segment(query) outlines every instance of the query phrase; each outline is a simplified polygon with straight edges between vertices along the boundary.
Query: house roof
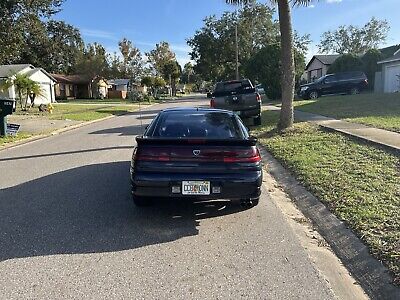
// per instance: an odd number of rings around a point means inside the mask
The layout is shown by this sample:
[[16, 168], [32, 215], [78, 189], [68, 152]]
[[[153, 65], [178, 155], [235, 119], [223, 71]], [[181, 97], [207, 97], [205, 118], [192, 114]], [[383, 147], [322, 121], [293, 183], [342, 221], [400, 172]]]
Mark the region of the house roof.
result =
[[333, 64], [334, 61], [342, 55], [338, 54], [333, 54], [331, 55], [314, 55], [308, 64], [307, 63], [306, 69], [308, 69], [308, 68], [314, 60], [314, 59], [318, 59], [319, 61], [325, 65], [329, 65]]
[[394, 55], [384, 60], [378, 62], [378, 64], [382, 64], [395, 61], [400, 61], [400, 50], [396, 51]]
[[54, 74], [51, 74], [51, 76], [57, 81], [55, 82], [61, 83], [80, 84], [88, 84], [91, 82], [91, 78], [85, 75], [76, 74], [74, 75]]
[[13, 64], [9, 65], [0, 65], [0, 78], [3, 78], [8, 77], [11, 75], [13, 75], [27, 68], [35, 69], [34, 68], [34, 66], [30, 64]]
[[110, 85], [114, 85], [118, 86], [123, 85], [129, 85], [130, 81], [129, 79], [111, 79], [106, 81]]

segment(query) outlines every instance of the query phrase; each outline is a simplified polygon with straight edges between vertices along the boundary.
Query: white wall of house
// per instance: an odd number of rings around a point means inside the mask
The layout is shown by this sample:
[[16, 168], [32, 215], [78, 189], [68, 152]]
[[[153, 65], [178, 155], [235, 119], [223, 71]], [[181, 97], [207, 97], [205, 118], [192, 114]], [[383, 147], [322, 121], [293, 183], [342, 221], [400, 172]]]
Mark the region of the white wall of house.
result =
[[54, 84], [55, 84], [53, 80], [40, 70], [37, 71], [30, 76], [30, 79], [35, 81], [40, 84], [42, 90], [42, 94], [44, 95], [39, 96], [38, 94], [35, 99], [35, 104], [39, 105], [42, 104], [48, 104], [54, 102], [55, 98]]
[[396, 61], [392, 62], [386, 63], [383, 66], [383, 77], [382, 75], [383, 80], [383, 84], [384, 92], [387, 93], [391, 93], [400, 91], [400, 79], [396, 76], [399, 75], [400, 77], [400, 61]]
[[306, 70], [306, 78], [308, 82], [314, 81], [319, 78], [323, 76], [327, 73], [329, 66], [324, 64], [320, 61], [318, 59], [314, 59], [313, 61]]

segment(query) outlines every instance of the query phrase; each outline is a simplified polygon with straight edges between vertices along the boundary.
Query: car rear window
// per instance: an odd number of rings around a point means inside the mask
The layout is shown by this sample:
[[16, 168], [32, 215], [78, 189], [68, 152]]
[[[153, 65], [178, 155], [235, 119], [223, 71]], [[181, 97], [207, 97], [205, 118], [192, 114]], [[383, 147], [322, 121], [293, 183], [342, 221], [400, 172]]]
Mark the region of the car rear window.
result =
[[219, 139], [243, 139], [243, 134], [240, 128], [236, 117], [231, 114], [220, 112], [204, 112], [200, 111], [196, 112], [183, 112], [175, 111], [161, 114], [152, 134], [154, 137], [177, 138], [196, 138]]
[[254, 92], [254, 88], [249, 80], [243, 80], [241, 81], [235, 81], [223, 82], [217, 83], [214, 91], [214, 95], [216, 96], [220, 96], [236, 94], [250, 93]]

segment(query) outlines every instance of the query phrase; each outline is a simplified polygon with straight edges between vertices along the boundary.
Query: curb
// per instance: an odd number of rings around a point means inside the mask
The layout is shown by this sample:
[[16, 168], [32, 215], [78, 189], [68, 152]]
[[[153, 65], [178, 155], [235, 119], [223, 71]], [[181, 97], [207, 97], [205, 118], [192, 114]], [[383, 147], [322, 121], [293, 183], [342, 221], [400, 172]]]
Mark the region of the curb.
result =
[[[40, 140], [56, 135], [76, 129], [89, 125], [117, 117], [125, 115], [132, 113], [132, 112], [124, 112], [126, 113], [122, 113], [115, 115], [108, 116], [103, 118], [90, 121], [82, 121], [82, 123], [77, 124], [58, 129], [51, 132], [30, 137], [29, 138], [0, 146], [0, 151], [1, 151], [19, 146]], [[160, 103], [155, 103], [147, 106], [145, 107], [148, 108], [158, 104]], [[138, 110], [134, 110], [136, 111], [132, 111], [135, 112]]]
[[282, 187], [302, 213], [309, 219], [324, 239], [329, 243], [330, 247], [361, 286], [371, 299], [396, 299], [400, 293], [400, 288], [393, 284], [393, 278], [388, 269], [377, 259], [370, 254], [367, 246], [341, 221], [321, 202], [296, 180], [292, 174], [282, 166], [280, 162], [269, 153], [264, 146], [260, 145], [263, 156], [263, 160], [268, 166], [268, 171]]

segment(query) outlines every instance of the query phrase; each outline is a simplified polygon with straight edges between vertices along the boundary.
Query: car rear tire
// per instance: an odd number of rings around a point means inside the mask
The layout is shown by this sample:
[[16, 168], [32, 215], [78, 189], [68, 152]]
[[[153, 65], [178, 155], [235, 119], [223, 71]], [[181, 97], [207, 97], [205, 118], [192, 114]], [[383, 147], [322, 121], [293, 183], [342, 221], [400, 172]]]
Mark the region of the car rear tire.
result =
[[139, 197], [132, 194], [132, 198], [133, 202], [135, 205], [135, 206], [140, 207], [145, 207], [150, 205], [151, 203], [152, 202], [148, 199], [143, 197]]
[[309, 99], [314, 100], [318, 98], [319, 98], [319, 93], [316, 91], [311, 91], [309, 94]]
[[355, 95], [360, 93], [359, 88], [355, 87], [354, 87], [350, 89], [349, 94], [351, 95]]
[[262, 124], [261, 114], [259, 115], [255, 118], [254, 119], [254, 125], [257, 126], [258, 126]]

